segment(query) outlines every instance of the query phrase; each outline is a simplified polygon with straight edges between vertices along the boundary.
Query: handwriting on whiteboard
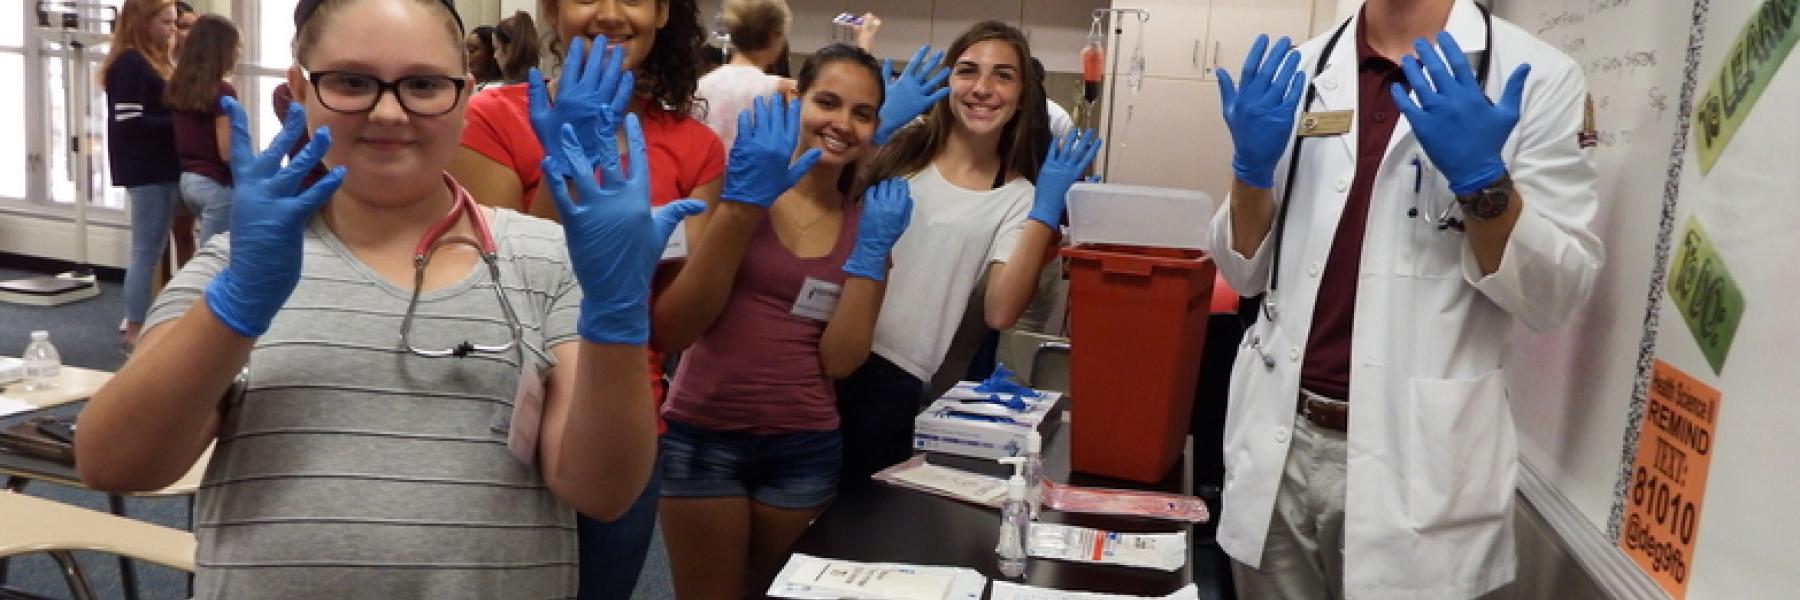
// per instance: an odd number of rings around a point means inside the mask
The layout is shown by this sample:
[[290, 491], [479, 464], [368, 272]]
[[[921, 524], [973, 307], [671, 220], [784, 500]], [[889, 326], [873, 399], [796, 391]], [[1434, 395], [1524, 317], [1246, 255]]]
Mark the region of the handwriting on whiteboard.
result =
[[1541, 13], [1539, 26], [1535, 32], [1540, 37], [1563, 28], [1581, 24], [1589, 18], [1603, 15], [1607, 13], [1628, 7], [1633, 4], [1633, 0], [1571, 0], [1563, 11]]

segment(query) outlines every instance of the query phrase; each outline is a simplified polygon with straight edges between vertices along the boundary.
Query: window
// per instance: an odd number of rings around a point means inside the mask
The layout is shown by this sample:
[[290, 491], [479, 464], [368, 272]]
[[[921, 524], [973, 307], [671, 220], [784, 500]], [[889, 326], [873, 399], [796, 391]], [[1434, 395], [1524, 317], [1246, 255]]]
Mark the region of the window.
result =
[[[28, 137], [19, 135], [0, 136], [0, 198], [22, 199], [26, 197], [29, 183]], [[26, 131], [26, 87], [18, 85], [0, 86], [0, 131], [21, 132]], [[24, 70], [25, 63], [23, 52], [0, 51], [0, 81], [13, 82], [26, 81]]]

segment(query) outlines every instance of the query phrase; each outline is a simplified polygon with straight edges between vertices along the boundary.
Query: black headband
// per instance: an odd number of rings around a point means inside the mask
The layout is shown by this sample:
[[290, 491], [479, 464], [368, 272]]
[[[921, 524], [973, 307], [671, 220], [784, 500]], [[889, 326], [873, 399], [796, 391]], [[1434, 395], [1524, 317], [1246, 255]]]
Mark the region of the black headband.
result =
[[[300, 0], [295, 9], [294, 16], [295, 31], [298, 31], [309, 18], [313, 15], [324, 0]], [[460, 15], [451, 0], [439, 0], [442, 5], [450, 12], [455, 20], [460, 34], [467, 33]]]

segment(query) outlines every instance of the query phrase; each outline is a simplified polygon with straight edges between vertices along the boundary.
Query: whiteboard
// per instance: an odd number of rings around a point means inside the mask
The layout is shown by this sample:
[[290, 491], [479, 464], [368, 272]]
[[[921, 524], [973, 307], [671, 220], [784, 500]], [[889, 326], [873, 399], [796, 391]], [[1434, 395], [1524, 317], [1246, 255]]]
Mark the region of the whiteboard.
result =
[[[1800, 372], [1800, 269], [1800, 116], [1800, 59], [1787, 58], [1708, 173], [1701, 171], [1692, 108], [1726, 63], [1730, 48], [1764, 0], [1505, 0], [1496, 13], [1562, 49], [1585, 67], [1601, 142], [1591, 152], [1600, 172], [1601, 213], [1595, 227], [1606, 244], [1607, 260], [1590, 303], [1562, 330], [1537, 335], [1521, 327], [1514, 333], [1508, 371], [1522, 460], [1593, 527], [1572, 534], [1604, 537], [1604, 548], [1617, 536], [1651, 360], [1660, 359], [1722, 392], [1715, 443], [1686, 597], [1690, 599], [1791, 597], [1800, 586], [1800, 570], [1793, 567], [1800, 525], [1791, 508], [1800, 497], [1800, 481], [1789, 461], [1800, 454], [1800, 402], [1780, 392], [1794, 389], [1791, 373]], [[1744, 308], [1721, 368], [1715, 371], [1666, 288], [1669, 264], [1689, 221], [1698, 221], [1745, 297]]]

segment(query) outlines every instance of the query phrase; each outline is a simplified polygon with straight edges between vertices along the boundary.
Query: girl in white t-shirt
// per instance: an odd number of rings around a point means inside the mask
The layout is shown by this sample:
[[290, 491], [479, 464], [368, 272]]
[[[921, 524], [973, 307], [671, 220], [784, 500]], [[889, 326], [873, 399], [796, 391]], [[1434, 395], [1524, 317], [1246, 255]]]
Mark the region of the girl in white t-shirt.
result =
[[1018, 29], [997, 21], [976, 23], [950, 46], [944, 66], [950, 69], [948, 97], [932, 106], [922, 122], [896, 132], [866, 171], [867, 182], [895, 176], [907, 178], [915, 204], [910, 226], [892, 250], [893, 266], [870, 357], [861, 369], [837, 385], [844, 458], [843, 484], [867, 481], [872, 473], [909, 458], [913, 420], [919, 408], [923, 389], [943, 360], [975, 285], [986, 277], [984, 322], [993, 329], [1010, 328], [1032, 300], [1040, 271], [1055, 249], [1065, 194], [1097, 152], [1098, 140], [1089, 132], [1079, 132], [1053, 147], [1044, 106], [1046, 102], [1040, 73], [1031, 67], [1028, 41]]
[[722, 20], [730, 35], [732, 51], [726, 63], [702, 76], [698, 81], [696, 96], [706, 101], [696, 105], [695, 116], [716, 133], [725, 147], [730, 148], [735, 138], [738, 114], [751, 107], [754, 99], [776, 93], [793, 96], [794, 80], [767, 73], [765, 68], [779, 60], [786, 60], [786, 34], [791, 22], [791, 15], [785, 0], [727, 0], [722, 8]]

